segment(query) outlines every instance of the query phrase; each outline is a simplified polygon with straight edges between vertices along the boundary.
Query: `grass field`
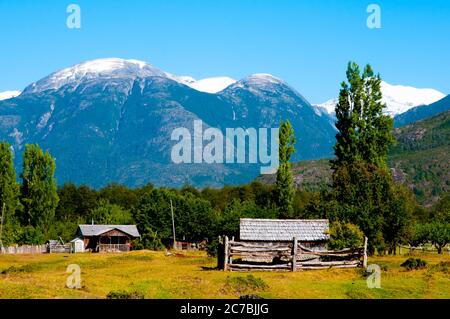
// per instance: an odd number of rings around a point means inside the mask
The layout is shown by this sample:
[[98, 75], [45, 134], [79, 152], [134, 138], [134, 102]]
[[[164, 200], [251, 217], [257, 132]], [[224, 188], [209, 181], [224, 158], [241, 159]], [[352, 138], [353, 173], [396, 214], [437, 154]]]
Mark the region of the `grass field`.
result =
[[[369, 264], [378, 264], [381, 268], [381, 289], [368, 289], [362, 269], [335, 269], [292, 272], [272, 272], [232, 273], [215, 270], [215, 259], [209, 258], [202, 252], [181, 253], [168, 257], [163, 252], [137, 251], [123, 254], [72, 254], [0, 255], [0, 298], [104, 298], [111, 292], [120, 291], [135, 292], [148, 298], [237, 298], [244, 294], [256, 294], [265, 298], [450, 298], [450, 255], [427, 254], [414, 256], [426, 260], [428, 264], [426, 269], [407, 271], [400, 266], [407, 256], [390, 256], [369, 258]], [[66, 289], [66, 269], [69, 264], [78, 264], [81, 269], [82, 289]]]

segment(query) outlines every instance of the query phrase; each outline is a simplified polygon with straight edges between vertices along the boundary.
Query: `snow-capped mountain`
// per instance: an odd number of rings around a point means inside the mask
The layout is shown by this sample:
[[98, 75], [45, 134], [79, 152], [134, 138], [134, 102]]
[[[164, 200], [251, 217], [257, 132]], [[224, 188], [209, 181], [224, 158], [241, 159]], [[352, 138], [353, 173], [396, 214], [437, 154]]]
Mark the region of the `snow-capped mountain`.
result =
[[138, 78], [155, 77], [161, 77], [173, 80], [177, 82], [188, 86], [198, 91], [210, 93], [217, 93], [237, 81], [228, 77], [215, 77], [197, 80], [190, 76], [177, 76], [159, 69], [146, 62], [131, 59], [105, 58], [85, 62], [57, 71], [25, 88], [24, 93], [33, 93], [40, 92], [51, 89], [55, 90], [67, 85], [76, 90], [79, 83], [85, 82], [89, 80], [108, 79], [123, 79], [134, 80]]
[[56, 175], [59, 183], [71, 182], [99, 187], [112, 182], [123, 183], [130, 186], [142, 185], [150, 182], [156, 185], [181, 186], [187, 183], [197, 186], [216, 186], [247, 183], [260, 174], [260, 165], [219, 163], [213, 164], [175, 164], [171, 159], [172, 146], [176, 144], [170, 136], [176, 128], [186, 128], [193, 133], [194, 120], [202, 120], [205, 129], [209, 127], [218, 128], [225, 134], [227, 128], [277, 128], [281, 120], [289, 119], [295, 131], [299, 133], [296, 147], [302, 150], [293, 155], [294, 160], [318, 158], [331, 156], [334, 142], [335, 128], [326, 117], [317, 115], [309, 102], [298, 92], [282, 80], [268, 74], [255, 74], [238, 81], [223, 77], [198, 81], [188, 76], [176, 76], [142, 61], [117, 59], [101, 59], [86, 62], [55, 72], [28, 86], [20, 96], [0, 102], [0, 135], [8, 141], [14, 149], [16, 166], [20, 167], [24, 145], [37, 142], [43, 149], [48, 149], [57, 160]]
[[42, 92], [51, 89], [56, 90], [66, 85], [76, 88], [79, 84], [90, 80], [107, 79], [128, 79], [133, 80], [137, 78], [142, 78], [150, 76], [171, 77], [171, 75], [142, 61], [134, 60], [129, 60], [114, 58], [107, 58], [89, 61], [55, 72], [32, 84], [24, 89], [24, 93], [31, 93]]
[[437, 101], [445, 97], [445, 94], [434, 89], [424, 88], [416, 88], [408, 86], [396, 85], [392, 85], [382, 81], [381, 88], [383, 95], [383, 101], [387, 106], [385, 113], [394, 116], [403, 113], [416, 106], [423, 105], [428, 105]]
[[[408, 86], [398, 85], [392, 85], [386, 82], [382, 81], [381, 86], [383, 97], [383, 102], [388, 106], [384, 109], [384, 113], [393, 116], [403, 113], [414, 107], [421, 105], [427, 105], [435, 102], [445, 97], [445, 94], [434, 89], [422, 88], [416, 88]], [[329, 114], [334, 114], [336, 105], [338, 101], [337, 99], [332, 99], [323, 103], [315, 105], [321, 110]]]
[[0, 92], [0, 101], [5, 100], [16, 97], [17, 96], [21, 94], [21, 91], [15, 90], [11, 91], [8, 91]]

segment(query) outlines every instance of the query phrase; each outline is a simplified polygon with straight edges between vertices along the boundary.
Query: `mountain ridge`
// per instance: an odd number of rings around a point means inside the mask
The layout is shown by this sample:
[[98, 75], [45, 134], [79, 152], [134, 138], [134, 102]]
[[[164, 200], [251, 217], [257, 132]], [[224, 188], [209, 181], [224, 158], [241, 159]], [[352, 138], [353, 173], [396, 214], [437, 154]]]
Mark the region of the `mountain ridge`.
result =
[[[194, 89], [184, 83], [193, 80], [186, 77], [178, 78], [161, 70], [135, 61], [124, 63], [109, 59], [106, 64], [99, 67], [82, 64], [55, 72], [27, 87], [22, 94], [14, 98], [0, 102], [0, 134], [11, 143], [14, 150], [16, 167], [20, 168], [21, 154], [26, 143], [38, 143], [56, 158], [58, 179], [60, 183], [71, 182], [100, 187], [112, 182], [124, 183], [129, 186], [139, 186], [150, 182], [157, 185], [178, 186], [189, 183], [199, 187], [246, 183], [259, 174], [259, 166], [247, 164], [173, 164], [170, 157], [172, 145], [171, 132], [176, 128], [184, 127], [192, 132], [194, 120], [202, 120], [205, 128], [214, 127], [224, 132], [226, 128], [265, 128], [278, 127], [281, 120], [290, 119], [296, 131], [302, 131], [297, 146], [303, 149], [295, 158], [314, 158], [330, 155], [336, 129], [325, 118], [317, 115], [310, 104], [303, 96], [282, 80], [266, 74], [251, 75], [230, 85], [218, 93], [206, 93]], [[125, 65], [123, 69], [110, 66]]]

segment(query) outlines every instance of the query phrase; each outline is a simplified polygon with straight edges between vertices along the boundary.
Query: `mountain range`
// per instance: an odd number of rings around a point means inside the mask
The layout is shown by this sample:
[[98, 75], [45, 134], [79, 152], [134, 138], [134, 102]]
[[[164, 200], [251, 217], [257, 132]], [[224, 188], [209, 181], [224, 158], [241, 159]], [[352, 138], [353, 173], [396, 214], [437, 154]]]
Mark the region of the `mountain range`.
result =
[[[196, 81], [189, 77], [181, 77], [170, 74], [141, 61], [117, 59], [100, 59], [79, 64], [54, 73], [26, 87], [20, 95], [0, 102], [0, 135], [10, 142], [15, 153], [15, 163], [20, 171], [22, 151], [26, 143], [37, 143], [56, 157], [58, 182], [63, 183], [69, 181], [79, 184], [85, 183], [95, 187], [100, 187], [112, 182], [124, 183], [129, 186], [136, 186], [151, 182], [157, 185], [178, 186], [188, 183], [198, 186], [218, 186], [248, 182], [259, 174], [259, 166], [248, 164], [175, 164], [171, 161], [171, 148], [176, 143], [170, 139], [173, 129], [184, 127], [192, 132], [194, 120], [202, 120], [205, 127], [214, 127], [223, 131], [227, 128], [265, 128], [278, 127], [281, 120], [289, 119], [298, 133], [296, 160], [330, 156], [334, 139], [335, 129], [328, 119], [318, 115], [308, 101], [284, 81], [268, 74], [254, 74], [238, 81]], [[218, 93], [208, 93], [200, 90], [210, 90], [213, 82]]]
[[[175, 128], [185, 128], [192, 132], [194, 120], [201, 120], [205, 129], [211, 127], [217, 128], [225, 133], [226, 128], [277, 128], [281, 120], [290, 119], [297, 137], [294, 161], [331, 157], [336, 132], [333, 117], [322, 108], [312, 105], [297, 91], [283, 80], [269, 74], [256, 74], [237, 80], [224, 76], [198, 80], [188, 76], [178, 76], [164, 71], [142, 61], [111, 58], [85, 62], [53, 73], [29, 85], [21, 92], [16, 92], [0, 102], [0, 136], [11, 144], [15, 155], [15, 164], [20, 172], [22, 152], [26, 143], [37, 143], [56, 157], [57, 171], [56, 175], [59, 183], [70, 182], [100, 187], [112, 182], [122, 183], [129, 186], [139, 186], [148, 183], [167, 186], [181, 186], [187, 183], [200, 187], [247, 183], [259, 175], [259, 166], [254, 164], [235, 164], [219, 163], [175, 164], [171, 159], [171, 148], [178, 142], [171, 140], [171, 134]], [[430, 89], [424, 99], [419, 93], [417, 99], [401, 100], [396, 97], [391, 100], [417, 105], [441, 97], [439, 92]], [[396, 105], [397, 110], [406, 108]]]

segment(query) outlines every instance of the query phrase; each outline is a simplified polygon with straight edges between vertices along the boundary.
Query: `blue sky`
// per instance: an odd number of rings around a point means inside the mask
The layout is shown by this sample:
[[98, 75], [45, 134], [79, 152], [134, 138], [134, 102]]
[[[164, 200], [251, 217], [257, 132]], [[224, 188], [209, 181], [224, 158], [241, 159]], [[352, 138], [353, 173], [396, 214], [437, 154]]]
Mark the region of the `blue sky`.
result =
[[[71, 0], [0, 0], [0, 91], [20, 89], [56, 70], [87, 60], [106, 57], [134, 58], [146, 61], [169, 72], [179, 75], [189, 75], [199, 78], [226, 75], [239, 79], [252, 73], [270, 73], [287, 81], [314, 104], [336, 96], [340, 82], [344, 80], [347, 61], [353, 60], [361, 64], [370, 63], [388, 83], [434, 88], [450, 94], [450, 0], [398, 0], [394, 1], [330, 0], [314, 1], [284, 0], [260, 1], [250, 0]], [[66, 7], [73, 2], [81, 7], [81, 29], [69, 29], [66, 25]], [[366, 24], [367, 16], [366, 8], [373, 2], [381, 7], [381, 29], [369, 29]]]

